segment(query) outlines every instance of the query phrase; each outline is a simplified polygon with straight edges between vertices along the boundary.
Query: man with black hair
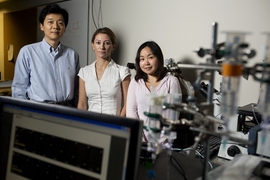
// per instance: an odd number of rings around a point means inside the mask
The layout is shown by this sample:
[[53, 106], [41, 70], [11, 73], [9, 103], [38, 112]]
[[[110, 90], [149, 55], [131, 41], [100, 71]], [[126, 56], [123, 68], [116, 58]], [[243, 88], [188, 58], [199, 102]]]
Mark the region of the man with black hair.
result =
[[42, 41], [24, 46], [21, 49], [16, 60], [14, 77], [12, 85], [12, 97], [33, 100], [33, 101], [50, 103], [76, 107], [78, 99], [78, 77], [77, 75], [80, 68], [79, 60], [79, 56], [77, 52], [71, 48], [61, 44], [60, 40], [66, 31], [66, 28], [68, 24], [68, 12], [56, 4], [49, 4], [41, 12], [39, 16], [40, 28], [44, 33], [44, 37]]

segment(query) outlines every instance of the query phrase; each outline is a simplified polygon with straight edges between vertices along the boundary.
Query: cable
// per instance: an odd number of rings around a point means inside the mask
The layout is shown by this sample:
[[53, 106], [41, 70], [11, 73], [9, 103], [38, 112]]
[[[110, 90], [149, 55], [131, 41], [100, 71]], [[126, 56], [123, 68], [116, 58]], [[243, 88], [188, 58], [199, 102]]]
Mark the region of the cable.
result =
[[[101, 7], [102, 3], [102, 0], [100, 0], [99, 6], [98, 19], [98, 27], [100, 27], [98, 28], [103, 27], [103, 23], [102, 12], [102, 5]], [[99, 22], [101, 21], [101, 27], [100, 25]], [[100, 19], [101, 17], [101, 20]]]
[[[192, 148], [181, 149], [177, 148], [172, 148], [173, 151], [181, 152], [181, 151], [185, 152], [186, 155], [187, 153], [187, 151], [194, 149]], [[195, 150], [197, 156], [198, 154], [200, 158], [200, 159], [204, 159], [204, 156], [197, 150]], [[208, 163], [211, 169], [213, 169], [213, 165], [212, 165], [211, 161], [208, 161]], [[202, 160], [201, 162], [203, 163]]]
[[[204, 157], [201, 153], [196, 150], [195, 150], [197, 154], [197, 156], [198, 154], [200, 158], [201, 156], [201, 159], [204, 159]], [[211, 169], [213, 169], [213, 166], [211, 162], [209, 160], [208, 163]]]
[[182, 166], [181, 165], [173, 155], [172, 156], [171, 154], [170, 159], [173, 165], [172, 159], [173, 160], [174, 160], [178, 166], [179, 166], [181, 170], [178, 169], [180, 173], [181, 174], [182, 174], [185, 180], [189, 180], [188, 179]]
[[94, 0], [92, 0], [92, 19], [96, 29], [98, 29], [98, 28], [95, 21], [94, 14]]
[[92, 18], [94, 25], [96, 29], [103, 27], [103, 23], [102, 12], [102, 0], [99, 1], [99, 5], [97, 18], [97, 22], [96, 22], [94, 14], [94, 0], [92, 0], [92, 8], [91, 6], [92, 12]]
[[251, 105], [253, 114], [255, 119], [258, 125], [259, 124], [260, 124], [257, 119], [254, 108], [254, 104]]

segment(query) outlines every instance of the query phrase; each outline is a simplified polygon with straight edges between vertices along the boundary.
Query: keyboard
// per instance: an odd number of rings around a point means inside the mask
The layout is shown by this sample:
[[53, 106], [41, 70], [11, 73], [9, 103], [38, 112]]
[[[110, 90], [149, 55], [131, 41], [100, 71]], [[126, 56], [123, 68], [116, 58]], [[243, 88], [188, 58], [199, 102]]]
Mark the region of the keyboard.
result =
[[[210, 158], [218, 154], [219, 149], [221, 144], [221, 139], [220, 137], [212, 136], [208, 139], [209, 143], [209, 156]], [[205, 142], [200, 142], [202, 143], [199, 143], [196, 149], [202, 156], [204, 156], [205, 150]]]

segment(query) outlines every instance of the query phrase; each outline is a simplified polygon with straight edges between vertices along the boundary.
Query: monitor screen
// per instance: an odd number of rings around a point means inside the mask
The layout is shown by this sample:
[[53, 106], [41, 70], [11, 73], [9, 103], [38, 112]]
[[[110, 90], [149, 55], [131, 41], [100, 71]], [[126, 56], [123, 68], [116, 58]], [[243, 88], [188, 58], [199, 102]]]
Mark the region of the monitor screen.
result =
[[10, 97], [0, 96], [0, 112], [1, 116], [0, 123], [0, 179], [12, 180], [31, 179], [66, 179], [81, 180], [85, 179], [94, 180], [137, 179], [141, 143], [142, 121], [116, 116], [107, 115], [103, 114], [80, 110], [74, 108], [62, 106], [17, 99]]

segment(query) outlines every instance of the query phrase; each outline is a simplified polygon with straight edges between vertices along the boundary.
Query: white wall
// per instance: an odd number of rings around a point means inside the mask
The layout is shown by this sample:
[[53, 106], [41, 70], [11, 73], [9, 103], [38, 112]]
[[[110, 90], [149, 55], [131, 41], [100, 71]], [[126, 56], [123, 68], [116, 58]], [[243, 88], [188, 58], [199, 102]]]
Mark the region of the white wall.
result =
[[[129, 62], [134, 62], [136, 51], [140, 44], [148, 40], [154, 40], [160, 45], [164, 53], [164, 58], [173, 58], [177, 61], [190, 60], [196, 64], [201, 62], [205, 62], [206, 58], [200, 58], [193, 51], [198, 47], [211, 48], [212, 36], [212, 27], [211, 22], [218, 22], [218, 43], [225, 41], [225, 34], [221, 33], [223, 31], [237, 31], [250, 32], [251, 34], [246, 36], [246, 42], [250, 44], [250, 48], [255, 49], [257, 53], [256, 57], [251, 59], [247, 66], [251, 66], [255, 63], [260, 62], [259, 55], [260, 51], [260, 47], [266, 37], [261, 34], [263, 32], [270, 32], [270, 23], [269, 21], [270, 13], [269, 9], [270, 5], [270, 0], [176, 0], [102, 0], [102, 14], [103, 26], [109, 27], [115, 32], [118, 42], [118, 48], [116, 61], [120, 64], [125, 65]], [[254, 81], [250, 76], [248, 81], [242, 78], [240, 91], [239, 102], [240, 106], [257, 101], [259, 94], [259, 83]], [[217, 74], [215, 87], [218, 88], [222, 78]], [[100, 1], [95, 1], [95, 12], [98, 12], [97, 5]], [[91, 31], [90, 38], [94, 30], [91, 22]], [[95, 58], [92, 53], [89, 57]], [[184, 74], [186, 77], [190, 74]], [[90, 59], [89, 63], [93, 62]]]

